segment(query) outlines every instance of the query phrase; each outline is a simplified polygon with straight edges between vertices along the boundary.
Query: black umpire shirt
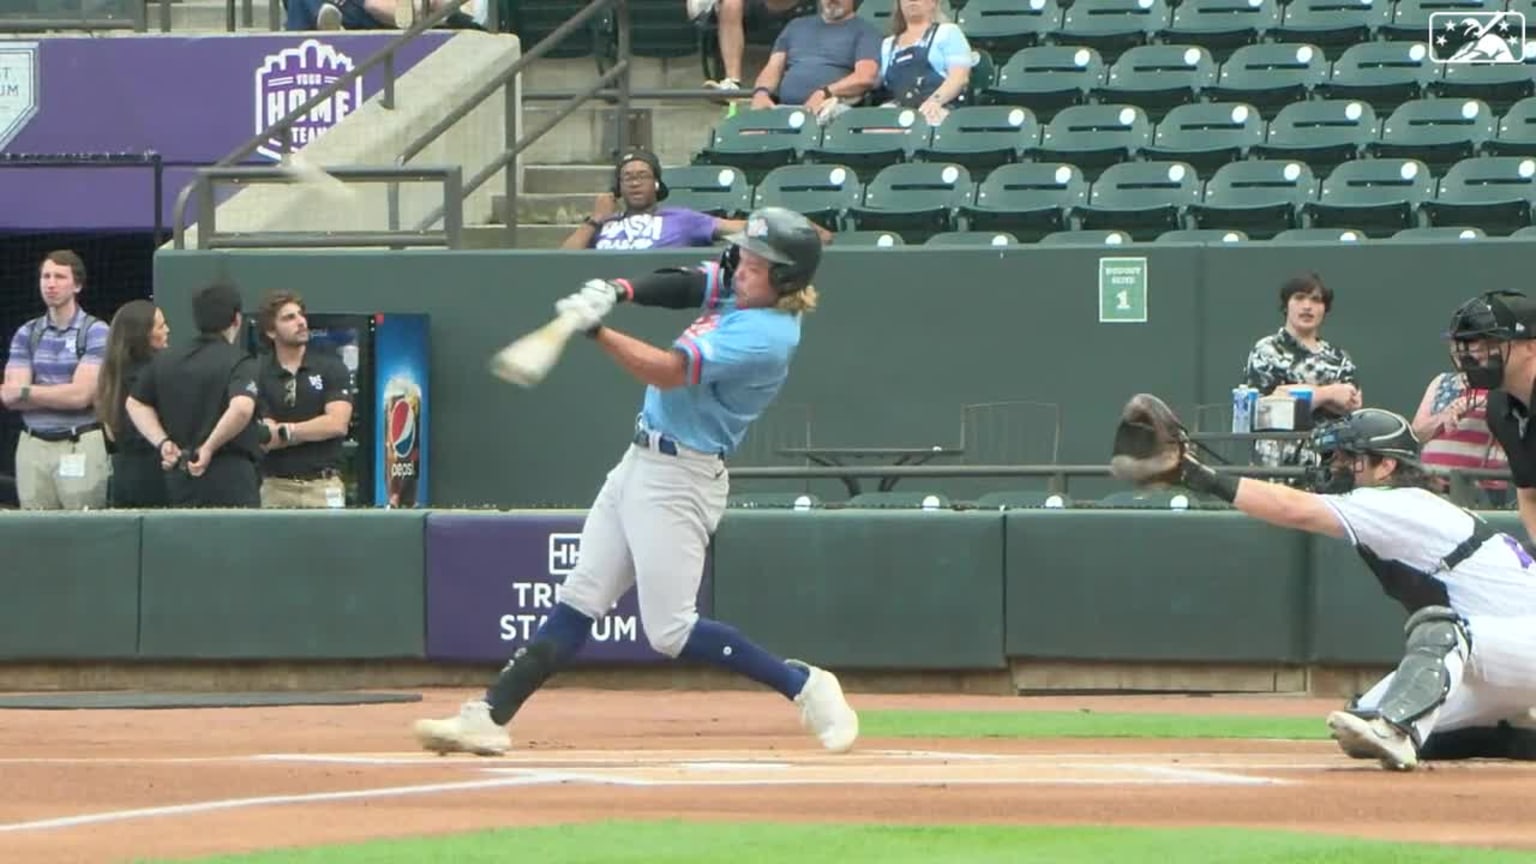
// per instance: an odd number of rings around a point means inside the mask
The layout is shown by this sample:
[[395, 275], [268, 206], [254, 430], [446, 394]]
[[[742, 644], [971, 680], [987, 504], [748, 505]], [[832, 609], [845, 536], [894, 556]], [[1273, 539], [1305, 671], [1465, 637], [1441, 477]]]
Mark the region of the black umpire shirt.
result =
[[[338, 401], [352, 401], [352, 389], [349, 370], [334, 353], [307, 346], [300, 364], [292, 374], [280, 365], [274, 353], [263, 354], [258, 375], [258, 416], [282, 423], [298, 423], [322, 416], [328, 403]], [[271, 450], [265, 456], [260, 470], [265, 476], [315, 480], [327, 472], [339, 470], [344, 436], [320, 441], [307, 442]]]
[[1503, 390], [1489, 391], [1485, 410], [1486, 422], [1491, 433], [1505, 452], [1513, 481], [1518, 489], [1536, 488], [1536, 424], [1530, 423], [1530, 406], [1536, 403], [1536, 389], [1527, 397], [1524, 404]]
[[[136, 380], [132, 394], [135, 399], [156, 409], [166, 433], [188, 456], [207, 439], [235, 396], [244, 395], [256, 399], [256, 361], [217, 334], [202, 334], [190, 343], [163, 350]], [[253, 421], [221, 448], [215, 456], [240, 456], [253, 461], [260, 455], [256, 425]]]

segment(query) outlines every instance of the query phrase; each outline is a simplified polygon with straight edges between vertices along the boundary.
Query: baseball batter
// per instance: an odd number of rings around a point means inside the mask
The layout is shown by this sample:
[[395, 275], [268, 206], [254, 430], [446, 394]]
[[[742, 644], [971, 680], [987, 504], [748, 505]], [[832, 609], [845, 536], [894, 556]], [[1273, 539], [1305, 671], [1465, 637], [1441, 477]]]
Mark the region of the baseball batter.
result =
[[[817, 305], [813, 280], [822, 255], [822, 238], [805, 217], [777, 207], [755, 210], [718, 260], [695, 268], [667, 269], [633, 280], [593, 281], [556, 304], [557, 312], [574, 316], [584, 330], [621, 368], [648, 385], [628, 450], [608, 475], [583, 525], [579, 563], [556, 592], [556, 606], [530, 642], [517, 651], [482, 697], [466, 702], [456, 716], [418, 721], [414, 730], [421, 745], [430, 751], [499, 755], [511, 746], [506, 726], [523, 703], [573, 656], [590, 635], [594, 620], [607, 613], [628, 590], [636, 589], [641, 623], [652, 647], [663, 655], [720, 665], [774, 689], [799, 707], [802, 722], [828, 751], [850, 750], [858, 735], [858, 719], [834, 674], [802, 662], [775, 657], [727, 624], [698, 616], [696, 604], [708, 542], [725, 510], [729, 480], [724, 460], [781, 389], [800, 338], [801, 315]], [[602, 323], [617, 302], [701, 312], [668, 350], [638, 340]]]
[[[1356, 758], [1374, 758], [1389, 769], [1410, 770], [1427, 757], [1435, 736], [1445, 754], [1514, 756], [1536, 696], [1536, 574], [1529, 551], [1513, 537], [1493, 530], [1479, 517], [1424, 488], [1427, 477], [1418, 462], [1420, 445], [1405, 417], [1381, 409], [1363, 408], [1314, 431], [1311, 442], [1325, 461], [1311, 478], [1315, 492], [1214, 472], [1190, 455], [1178, 420], [1161, 400], [1142, 394], [1128, 404], [1114, 442], [1119, 474], [1144, 482], [1170, 482], [1223, 499], [1246, 514], [1276, 525], [1350, 541], [1385, 592], [1410, 613], [1405, 625], [1406, 652], [1398, 667], [1345, 710], [1331, 713], [1327, 722], [1343, 751]], [[1509, 740], [1489, 740], [1503, 730], [1509, 730]]]

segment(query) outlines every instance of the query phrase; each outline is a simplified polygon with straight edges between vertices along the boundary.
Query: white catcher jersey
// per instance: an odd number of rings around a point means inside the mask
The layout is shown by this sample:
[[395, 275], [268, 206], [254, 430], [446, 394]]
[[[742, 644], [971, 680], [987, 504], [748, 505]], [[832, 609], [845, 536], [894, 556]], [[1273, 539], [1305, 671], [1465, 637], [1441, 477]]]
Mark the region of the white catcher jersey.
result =
[[1423, 488], [1398, 488], [1360, 488], [1346, 494], [1320, 496], [1340, 520], [1351, 543], [1385, 562], [1395, 562], [1424, 574], [1443, 585], [1451, 608], [1462, 614], [1500, 617], [1536, 615], [1536, 563], [1514, 537], [1497, 532], [1451, 570], [1443, 570], [1441, 561], [1471, 536], [1477, 520], [1471, 513]]

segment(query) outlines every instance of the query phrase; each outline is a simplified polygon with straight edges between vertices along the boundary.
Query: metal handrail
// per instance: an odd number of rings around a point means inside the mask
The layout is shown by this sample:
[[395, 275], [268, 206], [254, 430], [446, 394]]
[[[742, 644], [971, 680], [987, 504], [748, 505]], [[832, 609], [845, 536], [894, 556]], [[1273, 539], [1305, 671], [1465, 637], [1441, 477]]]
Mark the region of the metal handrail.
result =
[[443, 183], [445, 208], [442, 231], [355, 231], [349, 232], [279, 231], [231, 233], [219, 236], [216, 225], [216, 204], [213, 188], [214, 181], [225, 180], [248, 182], [291, 183], [297, 182], [285, 166], [210, 166], [199, 169], [194, 180], [185, 186], [178, 195], [173, 211], [174, 249], [185, 249], [185, 209], [194, 191], [198, 194], [198, 248], [255, 248], [278, 247], [301, 248], [385, 246], [397, 248], [403, 247], [444, 246], [451, 249], [461, 248], [463, 235], [462, 188], [462, 166], [346, 166], [329, 169], [328, 173], [340, 181], [385, 182], [438, 180]]

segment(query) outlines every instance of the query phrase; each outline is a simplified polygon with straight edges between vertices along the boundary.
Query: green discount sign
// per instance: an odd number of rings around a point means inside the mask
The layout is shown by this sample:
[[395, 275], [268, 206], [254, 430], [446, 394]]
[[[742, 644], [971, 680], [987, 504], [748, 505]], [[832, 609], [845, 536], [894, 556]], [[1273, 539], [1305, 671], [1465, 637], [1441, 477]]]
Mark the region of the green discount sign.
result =
[[1143, 257], [1110, 257], [1099, 259], [1099, 319], [1101, 323], [1144, 323], [1148, 320], [1147, 301], [1147, 259]]

